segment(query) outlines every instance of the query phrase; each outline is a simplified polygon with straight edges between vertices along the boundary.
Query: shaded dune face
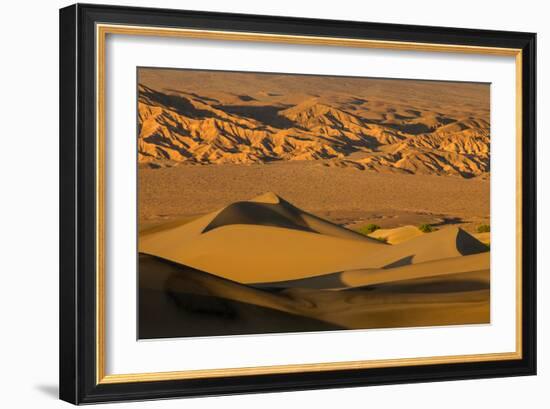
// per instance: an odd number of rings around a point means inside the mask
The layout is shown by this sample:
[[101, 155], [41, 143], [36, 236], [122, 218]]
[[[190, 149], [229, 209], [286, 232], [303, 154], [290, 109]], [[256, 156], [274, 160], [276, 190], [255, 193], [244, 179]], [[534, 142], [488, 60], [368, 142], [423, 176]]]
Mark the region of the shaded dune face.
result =
[[300, 315], [284, 297], [272, 296], [268, 293], [252, 289], [191, 268], [154, 257], [140, 254], [139, 259], [140, 268], [139, 283], [139, 310], [138, 335], [140, 339], [225, 335], [238, 335], [254, 333], [317, 331], [344, 329], [344, 327]]
[[272, 192], [269, 192], [248, 201], [233, 203], [219, 211], [213, 219], [205, 228], [202, 233], [204, 233], [217, 228], [234, 225], [246, 225], [269, 226], [286, 229], [291, 229], [343, 238], [374, 242], [373, 240], [361, 234], [347, 229], [301, 210]]
[[456, 247], [459, 253], [463, 255], [467, 255], [481, 253], [487, 251], [487, 247], [477, 239], [463, 230], [458, 228], [458, 232], [456, 238]]
[[219, 227], [233, 225], [250, 225], [273, 226], [283, 228], [294, 229], [311, 232], [314, 232], [303, 219], [299, 213], [289, 206], [284, 206], [277, 204], [246, 202], [238, 202], [230, 205], [223, 209], [206, 227], [202, 232], [205, 233]]

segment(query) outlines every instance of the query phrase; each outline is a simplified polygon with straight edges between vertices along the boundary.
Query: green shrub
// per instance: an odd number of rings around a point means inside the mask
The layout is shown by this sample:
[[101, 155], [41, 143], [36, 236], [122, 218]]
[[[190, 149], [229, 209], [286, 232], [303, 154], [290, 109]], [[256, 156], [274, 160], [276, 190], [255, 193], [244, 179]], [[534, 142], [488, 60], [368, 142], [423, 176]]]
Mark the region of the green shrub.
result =
[[490, 226], [486, 224], [483, 224], [478, 226], [477, 231], [479, 233], [483, 233], [490, 232]]
[[369, 224], [365, 227], [366, 231], [368, 231], [369, 234], [375, 231], [380, 229], [380, 226], [375, 224], [371, 224], [373, 223]]
[[366, 235], [368, 235], [381, 228], [379, 226], [375, 224], [369, 224], [367, 225], [362, 227], [356, 230], [360, 233]]
[[429, 224], [422, 224], [417, 228], [421, 231], [425, 233], [429, 233], [434, 231], [435, 229]]

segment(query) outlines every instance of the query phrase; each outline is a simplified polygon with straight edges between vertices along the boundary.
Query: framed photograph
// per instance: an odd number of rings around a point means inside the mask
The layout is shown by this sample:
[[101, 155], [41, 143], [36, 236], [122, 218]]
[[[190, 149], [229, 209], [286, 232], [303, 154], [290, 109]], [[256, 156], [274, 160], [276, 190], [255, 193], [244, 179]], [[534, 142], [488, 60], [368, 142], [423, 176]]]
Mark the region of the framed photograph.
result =
[[527, 33], [90, 5], [74, 5], [60, 10], [60, 185], [61, 189], [60, 322], [60, 399], [77, 404], [86, 403], [526, 375], [536, 374], [536, 333], [535, 34]]

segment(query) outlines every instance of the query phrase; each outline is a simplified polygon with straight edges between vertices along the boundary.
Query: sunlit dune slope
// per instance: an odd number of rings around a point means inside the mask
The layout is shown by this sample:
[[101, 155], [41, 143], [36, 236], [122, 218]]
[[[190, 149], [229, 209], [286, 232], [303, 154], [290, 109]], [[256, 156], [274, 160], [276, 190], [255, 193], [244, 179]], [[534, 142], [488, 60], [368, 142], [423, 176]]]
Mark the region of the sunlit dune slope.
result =
[[298, 288], [317, 289], [336, 290], [392, 283], [399, 281], [438, 277], [449, 275], [479, 271], [489, 271], [490, 265], [490, 252], [428, 261], [391, 268], [370, 268], [344, 271], [295, 280], [253, 284], [259, 288]]
[[463, 230], [451, 227], [417, 237], [397, 245], [388, 245], [349, 230], [302, 211], [273, 193], [269, 193], [252, 200], [233, 204], [183, 225], [172, 225], [140, 236], [139, 245], [140, 252], [160, 257], [240, 283], [260, 283], [293, 280], [333, 273], [367, 269], [393, 268], [429, 261], [475, 254], [485, 252], [488, 248]]
[[368, 235], [374, 238], [381, 238], [386, 240], [390, 244], [398, 244], [416, 237], [423, 235], [424, 233], [415, 226], [409, 225], [390, 229], [379, 229]]
[[490, 244], [490, 232], [484, 232], [480, 233], [476, 233], [472, 235], [481, 242], [486, 244]]

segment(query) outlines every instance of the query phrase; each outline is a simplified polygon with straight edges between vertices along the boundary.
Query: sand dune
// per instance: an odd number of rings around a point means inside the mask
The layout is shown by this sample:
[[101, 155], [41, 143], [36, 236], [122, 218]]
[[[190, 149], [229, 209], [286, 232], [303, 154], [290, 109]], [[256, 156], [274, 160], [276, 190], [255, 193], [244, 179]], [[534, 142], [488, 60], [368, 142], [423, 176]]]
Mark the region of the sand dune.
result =
[[287, 288], [301, 288], [331, 290], [338, 290], [376, 285], [423, 278], [429, 278], [481, 271], [489, 271], [490, 265], [490, 259], [489, 252], [430, 261], [389, 268], [378, 268], [351, 270], [306, 278], [296, 280], [251, 284], [258, 288], [280, 289]]
[[451, 273], [419, 279], [406, 279], [369, 287], [368, 291], [352, 288], [345, 291], [319, 291], [314, 289], [290, 288], [277, 292], [266, 291], [223, 279], [214, 275], [151, 256], [140, 255], [139, 338], [158, 338], [282, 332], [298, 332], [428, 325], [472, 324], [489, 322], [489, 270], [455, 274]]
[[198, 336], [231, 335], [258, 333], [336, 330], [344, 327], [305, 316], [294, 307], [300, 302], [293, 302], [288, 298], [253, 289], [188, 267], [150, 256], [140, 255], [138, 336], [142, 339]]
[[235, 203], [226, 207], [220, 212], [216, 216], [205, 229], [204, 232], [220, 227], [241, 224], [269, 226], [299, 230], [309, 232], [317, 233], [329, 236], [366, 242], [374, 243], [374, 241], [367, 237], [354, 231], [349, 230], [306, 212], [296, 207], [272, 192], [268, 192], [248, 201]]
[[170, 223], [143, 231], [140, 235], [139, 282], [139, 337], [148, 338], [330, 330], [476, 323], [489, 322], [489, 280], [490, 258], [486, 246], [459, 228], [449, 227], [392, 245], [356, 233], [303, 211], [277, 195], [271, 192], [246, 201], [234, 203], [221, 209], [190, 221]]
[[157, 229], [140, 237], [139, 248], [141, 252], [156, 256], [242, 283], [251, 283], [296, 280], [319, 275], [356, 270], [389, 268], [486, 252], [487, 247], [459, 228], [451, 227], [417, 237], [396, 245], [388, 245], [338, 226], [302, 211], [274, 194], [270, 193], [246, 202], [239, 202], [182, 225], [171, 225], [164, 229]]
[[[465, 231], [457, 227], [449, 226], [431, 233], [421, 235], [396, 245], [391, 246], [389, 252], [394, 257], [398, 255], [404, 257], [399, 261], [403, 261], [406, 257], [410, 257], [410, 262], [405, 263], [401, 262], [403, 264], [417, 263], [434, 260], [451, 258], [487, 252], [487, 247]], [[386, 269], [391, 265], [385, 265]]]
[[368, 235], [371, 237], [385, 239], [387, 243], [392, 244], [398, 244], [416, 237], [423, 235], [424, 233], [418, 229], [418, 227], [409, 225], [391, 229], [379, 229]]
[[[242, 282], [273, 281], [279, 279], [292, 279], [338, 271], [344, 266], [348, 269], [362, 267], [368, 258], [365, 250], [386, 246], [375, 240], [343, 228], [301, 211], [270, 192], [250, 201], [233, 204], [183, 225], [170, 226], [166, 229], [157, 229], [140, 237], [139, 248], [141, 252], [160, 257], [232, 280]], [[358, 264], [355, 258], [365, 262]]]

